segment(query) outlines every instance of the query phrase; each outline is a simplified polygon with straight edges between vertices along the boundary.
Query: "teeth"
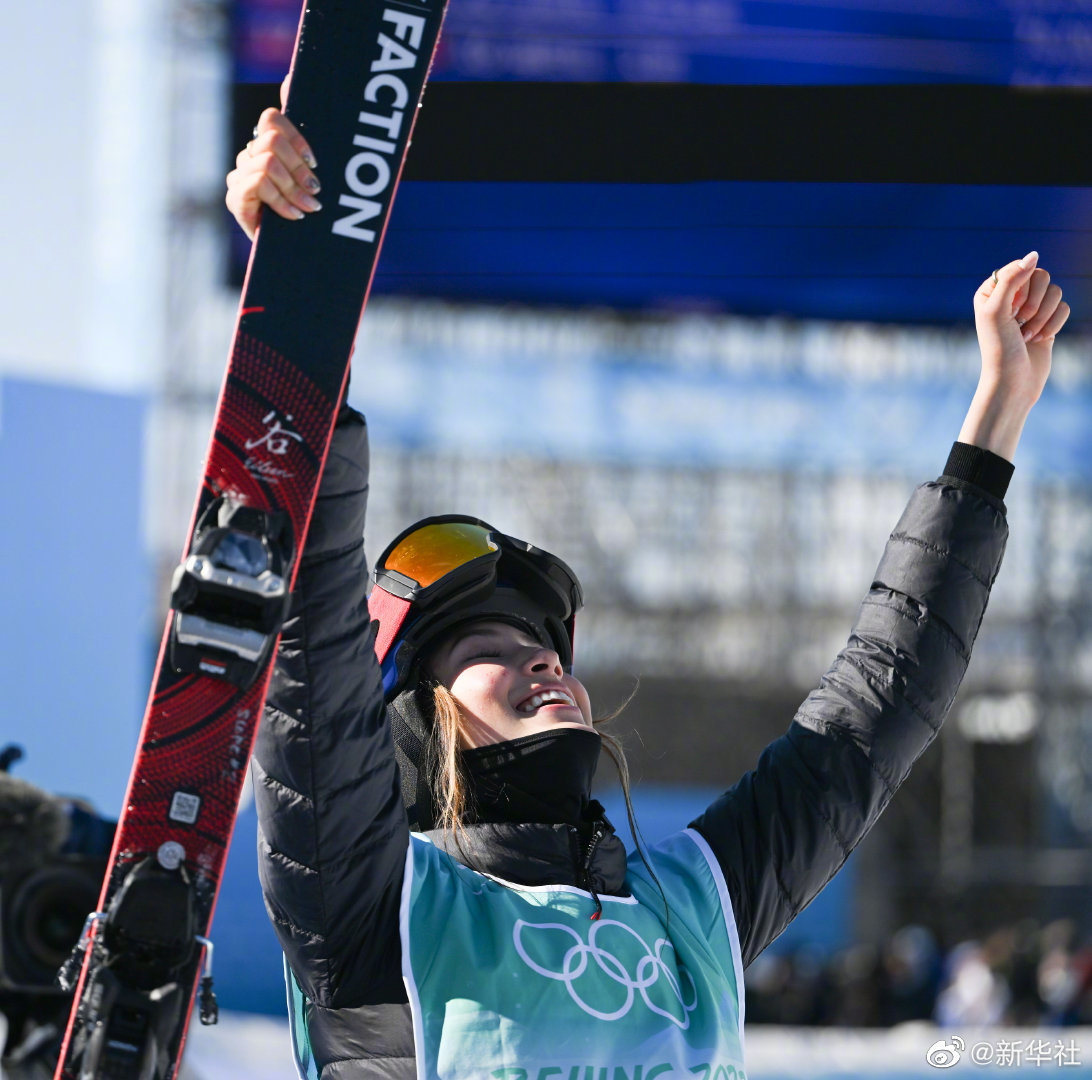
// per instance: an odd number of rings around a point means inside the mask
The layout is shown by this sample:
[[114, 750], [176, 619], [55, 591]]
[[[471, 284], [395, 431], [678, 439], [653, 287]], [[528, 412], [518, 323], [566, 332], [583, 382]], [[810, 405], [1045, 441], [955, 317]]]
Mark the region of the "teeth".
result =
[[550, 690], [533, 696], [520, 707], [522, 712], [529, 714], [545, 704], [553, 702], [560, 702], [575, 707], [575, 702], [571, 696], [561, 691], [555, 690]]

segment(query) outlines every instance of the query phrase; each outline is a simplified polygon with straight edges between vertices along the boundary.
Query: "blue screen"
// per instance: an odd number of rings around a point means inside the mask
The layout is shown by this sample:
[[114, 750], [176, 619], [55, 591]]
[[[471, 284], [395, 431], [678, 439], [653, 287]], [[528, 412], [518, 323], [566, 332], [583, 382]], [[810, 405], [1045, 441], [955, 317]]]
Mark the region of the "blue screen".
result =
[[[1092, 15], [1066, 0], [999, 4], [992, 0], [914, 0], [861, 0], [857, 3], [834, 0], [570, 0], [547, 5], [537, 0], [461, 0], [450, 5], [433, 79], [580, 81], [659, 81], [740, 84], [822, 84], [943, 82], [1035, 86], [1092, 86], [1092, 53], [1086, 47]], [[300, 0], [235, 0], [233, 37], [237, 82], [279, 82], [288, 67], [300, 12]]]
[[579, 306], [599, 302], [622, 308], [709, 309], [748, 315], [773, 315], [912, 323], [967, 323], [973, 291], [991, 270], [1034, 249], [1066, 292], [1080, 324], [1092, 309], [1087, 243], [1092, 226], [1092, 189], [1007, 186], [716, 182], [679, 185], [466, 183], [408, 182], [401, 185], [376, 278], [377, 292]]

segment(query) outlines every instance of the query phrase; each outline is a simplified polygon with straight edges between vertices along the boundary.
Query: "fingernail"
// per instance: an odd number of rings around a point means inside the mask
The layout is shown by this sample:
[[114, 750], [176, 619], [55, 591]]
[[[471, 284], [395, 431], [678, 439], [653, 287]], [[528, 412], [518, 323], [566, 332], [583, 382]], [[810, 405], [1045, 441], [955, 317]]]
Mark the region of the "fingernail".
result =
[[322, 204], [316, 199], [303, 193], [301, 200], [308, 211], [317, 211], [322, 209]]
[[1038, 259], [1038, 252], [1033, 250], [1027, 254], [1024, 258], [1020, 260], [1020, 266], [1024, 269], [1034, 265]]
[[317, 178], [310, 176], [305, 181], [305, 186], [311, 191], [316, 193], [321, 190], [321, 186]]
[[1029, 330], [1025, 330], [1022, 335], [1023, 341], [1028, 344], [1036, 335], [1034, 331]]
[[306, 151], [302, 155], [304, 162], [312, 169], [317, 167], [317, 162], [314, 156], [310, 151]]
[[292, 217], [296, 220], [300, 220], [305, 216], [303, 212], [299, 208], [292, 206], [290, 210]]

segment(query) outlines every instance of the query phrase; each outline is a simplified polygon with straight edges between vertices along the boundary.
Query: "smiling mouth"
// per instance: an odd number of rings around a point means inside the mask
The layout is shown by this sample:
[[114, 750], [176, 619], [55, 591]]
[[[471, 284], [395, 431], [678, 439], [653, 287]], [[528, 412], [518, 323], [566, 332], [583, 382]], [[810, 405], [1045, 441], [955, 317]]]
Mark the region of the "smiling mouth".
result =
[[530, 715], [543, 706], [554, 705], [561, 705], [576, 708], [576, 703], [572, 696], [562, 690], [547, 690], [533, 695], [519, 705], [517, 711], [525, 715]]

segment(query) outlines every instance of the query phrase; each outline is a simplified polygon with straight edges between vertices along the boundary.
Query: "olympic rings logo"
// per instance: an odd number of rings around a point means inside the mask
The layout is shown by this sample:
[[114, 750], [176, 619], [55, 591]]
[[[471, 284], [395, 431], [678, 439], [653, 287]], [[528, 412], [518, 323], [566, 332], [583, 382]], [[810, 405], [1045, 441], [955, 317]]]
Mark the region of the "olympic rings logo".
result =
[[[666, 1018], [685, 1031], [689, 1026], [690, 1014], [697, 1006], [697, 991], [692, 976], [681, 964], [676, 970], [689, 984], [690, 1003], [686, 1001], [674, 966], [666, 963], [663, 957], [665, 949], [674, 953], [674, 947], [667, 939], [659, 938], [651, 948], [633, 928], [616, 920], [601, 919], [592, 925], [586, 943], [574, 929], [562, 923], [531, 923], [521, 919], [514, 924], [513, 940], [517, 953], [530, 969], [547, 978], [565, 983], [569, 996], [587, 1014], [602, 1020], [613, 1021], [626, 1016], [633, 1007], [638, 991], [649, 1010]], [[546, 931], [559, 930], [574, 942], [561, 959], [560, 970], [553, 970], [535, 961], [528, 953], [524, 940], [526, 931], [535, 931], [537, 939], [542, 939]], [[618, 1008], [608, 1011], [595, 1008], [581, 997], [577, 984], [584, 974], [594, 975], [596, 969], [625, 991], [624, 999]], [[641, 949], [634, 975], [628, 972], [623, 961], [598, 943], [597, 938], [609, 927], [621, 930], [633, 937]], [[665, 1008], [651, 999], [648, 991], [662, 980], [667, 991], [658, 995], [669, 1008]]]

